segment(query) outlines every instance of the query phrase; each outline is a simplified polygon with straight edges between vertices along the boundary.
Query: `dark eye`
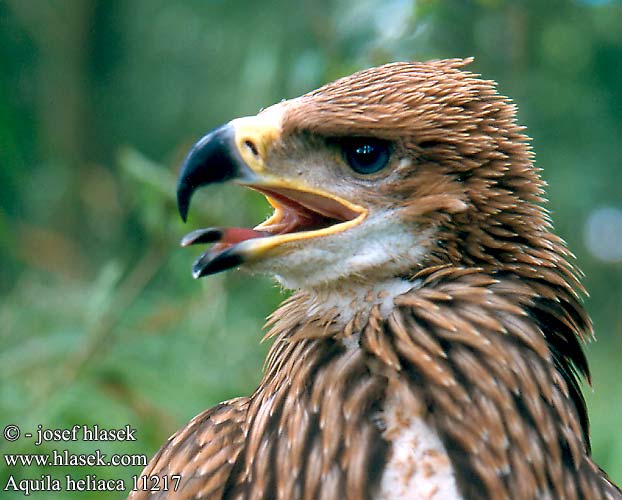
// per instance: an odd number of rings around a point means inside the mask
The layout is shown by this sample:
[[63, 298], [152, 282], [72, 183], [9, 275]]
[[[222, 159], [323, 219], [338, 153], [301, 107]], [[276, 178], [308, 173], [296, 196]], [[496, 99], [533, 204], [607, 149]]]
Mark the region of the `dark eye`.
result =
[[355, 138], [342, 142], [342, 149], [345, 161], [356, 172], [360, 174], [371, 174], [382, 170], [389, 162], [391, 151], [389, 142], [377, 139], [361, 138]]

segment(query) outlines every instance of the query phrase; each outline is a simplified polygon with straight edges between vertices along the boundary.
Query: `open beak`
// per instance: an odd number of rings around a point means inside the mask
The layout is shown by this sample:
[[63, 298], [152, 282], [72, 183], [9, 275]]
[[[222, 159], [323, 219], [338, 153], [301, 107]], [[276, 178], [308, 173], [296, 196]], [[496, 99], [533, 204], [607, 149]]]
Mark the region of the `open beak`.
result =
[[192, 148], [185, 159], [179, 175], [177, 190], [178, 207], [182, 220], [186, 220], [192, 195], [200, 187], [212, 184], [233, 181], [262, 193], [275, 210], [269, 219], [253, 228], [208, 228], [195, 230], [182, 238], [181, 245], [186, 246], [203, 243], [213, 245], [197, 259], [193, 266], [193, 276], [197, 278], [259, 260], [286, 250], [288, 243], [322, 237], [347, 230], [361, 223], [367, 215], [366, 209], [327, 192], [311, 188], [299, 180], [291, 180], [274, 175], [264, 160], [271, 143], [279, 137], [279, 128], [259, 116], [235, 120], [210, 132], [199, 140]]

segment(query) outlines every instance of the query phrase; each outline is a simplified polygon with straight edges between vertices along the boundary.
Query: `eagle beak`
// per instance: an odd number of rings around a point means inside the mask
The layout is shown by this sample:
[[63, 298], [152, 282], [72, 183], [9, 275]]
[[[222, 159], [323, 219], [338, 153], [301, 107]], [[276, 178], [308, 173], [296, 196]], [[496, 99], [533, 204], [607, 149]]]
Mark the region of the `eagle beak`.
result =
[[252, 229], [242, 228], [210, 228], [195, 230], [181, 240], [182, 247], [205, 242], [215, 244], [193, 264], [193, 276], [197, 278], [261, 259], [268, 254], [272, 254], [285, 243], [322, 236], [344, 230], [361, 222], [367, 214], [367, 210], [335, 195], [306, 186], [300, 179], [291, 180], [273, 175], [265, 161], [270, 145], [281, 136], [279, 125], [262, 113], [257, 116], [237, 119], [208, 133], [193, 146], [182, 164], [177, 185], [177, 201], [181, 218], [186, 221], [191, 199], [195, 191], [202, 186], [231, 181], [244, 185], [263, 194], [275, 209], [274, 214], [266, 221]]
[[192, 148], [183, 162], [178, 179], [177, 190], [177, 199], [178, 209], [183, 221], [187, 221], [187, 216], [192, 196], [197, 189], [208, 184], [221, 183], [235, 179], [244, 179], [251, 180], [253, 175], [239, 155], [238, 150], [234, 145], [235, 131], [234, 127], [230, 123], [211, 131], [199, 140]]
[[268, 147], [280, 134], [280, 125], [262, 115], [258, 116], [239, 118], [211, 131], [203, 137], [193, 146], [183, 162], [178, 179], [177, 190], [178, 209], [183, 220], [186, 221], [192, 195], [199, 188], [206, 185], [231, 181], [249, 185], [262, 182], [260, 176], [265, 173], [264, 159]]

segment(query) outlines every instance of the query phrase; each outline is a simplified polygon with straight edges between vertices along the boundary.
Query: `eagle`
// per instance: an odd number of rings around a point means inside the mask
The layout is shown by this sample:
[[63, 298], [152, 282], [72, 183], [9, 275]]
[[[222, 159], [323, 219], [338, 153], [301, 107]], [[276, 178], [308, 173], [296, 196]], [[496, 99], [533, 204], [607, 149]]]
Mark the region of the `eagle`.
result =
[[582, 343], [592, 336], [592, 324], [583, 306], [581, 277], [563, 240], [554, 234], [545, 204], [544, 189], [524, 127], [517, 124], [515, 104], [497, 92], [496, 83], [462, 68], [472, 59], [393, 63], [357, 72], [299, 97], [270, 106], [254, 116], [235, 119], [205, 135], [193, 146], [182, 165], [177, 188], [178, 209], [185, 222], [193, 193], [202, 186], [233, 181], [265, 195], [275, 212], [254, 228], [215, 227], [195, 230], [182, 239], [182, 245], [211, 244], [192, 266], [195, 279], [236, 267], [271, 275], [292, 293], [268, 319], [266, 337], [273, 339], [260, 384], [251, 396], [228, 400], [199, 414], [165, 443], [142, 473], [148, 487], [130, 493], [130, 499], [372, 499], [622, 499], [622, 493], [591, 458], [586, 407], [579, 383], [590, 374]]

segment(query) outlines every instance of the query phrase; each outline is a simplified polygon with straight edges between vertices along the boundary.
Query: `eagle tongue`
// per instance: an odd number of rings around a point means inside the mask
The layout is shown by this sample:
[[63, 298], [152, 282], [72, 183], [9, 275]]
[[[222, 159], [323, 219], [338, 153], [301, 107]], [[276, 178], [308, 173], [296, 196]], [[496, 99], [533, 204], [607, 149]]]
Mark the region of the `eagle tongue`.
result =
[[213, 243], [221, 240], [223, 233], [221, 228], [210, 228], [198, 229], [189, 233], [183, 237], [180, 243], [181, 247], [186, 247], [191, 245], [203, 243]]
[[180, 243], [182, 247], [198, 244], [214, 243], [218, 242], [227, 246], [233, 245], [242, 241], [267, 236], [269, 233], [252, 229], [242, 228], [213, 228], [207, 228], [195, 230], [183, 237]]
[[264, 237], [269, 235], [269, 233], [248, 228], [243, 228], [233, 227], [224, 229], [223, 234], [219, 242], [222, 243], [232, 245], [246, 240]]

